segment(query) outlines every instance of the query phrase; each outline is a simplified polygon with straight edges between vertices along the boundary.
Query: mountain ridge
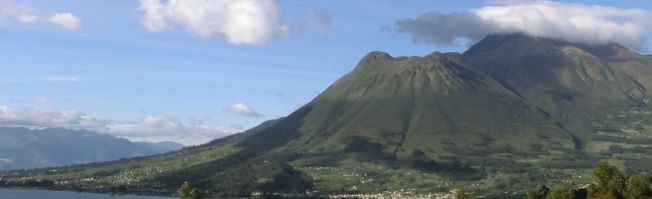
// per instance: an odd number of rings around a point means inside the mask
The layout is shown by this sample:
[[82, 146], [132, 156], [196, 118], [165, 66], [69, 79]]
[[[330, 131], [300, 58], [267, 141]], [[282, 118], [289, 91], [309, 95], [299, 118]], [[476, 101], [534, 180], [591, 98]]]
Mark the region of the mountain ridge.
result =
[[0, 139], [0, 158], [5, 161], [0, 161], [0, 170], [19, 169], [26, 169], [40, 167], [49, 167], [88, 163], [102, 161], [107, 161], [140, 156], [152, 155], [180, 149], [184, 146], [171, 142], [156, 143], [132, 142], [123, 138], [119, 138], [109, 135], [96, 133], [84, 130], [73, 130], [62, 128], [31, 129], [19, 127], [0, 127], [0, 135], [2, 135], [2, 139]]
[[[520, 191], [536, 182], [552, 181], [571, 175], [586, 175], [597, 159], [606, 159], [632, 170], [652, 171], [651, 156], [646, 154], [652, 151], [652, 127], [645, 125], [652, 122], [652, 109], [648, 105], [652, 83], [652, 59], [614, 44], [593, 46], [519, 34], [489, 35], [462, 54], [434, 52], [426, 56], [394, 57], [386, 53], [375, 51], [365, 55], [353, 70], [336, 81], [312, 101], [285, 117], [263, 123], [249, 130], [198, 146], [163, 155], [105, 163], [63, 168], [52, 174], [39, 169], [13, 174], [0, 174], [6, 186], [21, 186], [24, 179], [53, 180], [55, 189], [69, 189], [79, 181], [79, 176], [92, 177], [97, 181], [83, 187], [84, 191], [115, 192], [119, 187], [123, 192], [168, 195], [183, 181], [192, 181], [199, 188], [215, 196], [236, 196], [245, 197], [254, 192], [285, 193], [304, 193], [307, 189], [326, 193], [370, 193], [386, 191], [411, 190], [422, 192], [439, 192], [473, 184], [474, 191], [489, 196], [503, 197], [505, 192]], [[124, 184], [107, 186], [112, 180], [124, 178], [128, 173], [130, 177]], [[73, 185], [56, 183], [69, 180]], [[582, 183], [587, 180], [581, 178], [572, 180]]]

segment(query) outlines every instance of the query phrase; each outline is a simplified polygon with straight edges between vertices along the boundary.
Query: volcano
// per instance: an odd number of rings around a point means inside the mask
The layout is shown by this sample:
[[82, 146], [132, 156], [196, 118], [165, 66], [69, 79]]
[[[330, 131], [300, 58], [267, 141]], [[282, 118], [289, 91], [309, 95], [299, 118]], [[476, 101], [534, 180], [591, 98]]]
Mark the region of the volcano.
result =
[[[650, 171], [652, 167], [652, 109], [648, 106], [652, 84], [652, 57], [633, 52], [617, 44], [589, 45], [519, 34], [489, 35], [463, 53], [433, 53], [423, 57], [394, 57], [384, 52], [372, 52], [366, 55], [352, 71], [338, 80], [312, 101], [286, 117], [266, 122], [250, 130], [201, 145], [162, 155], [110, 162], [51, 169], [42, 169], [0, 173], [0, 185], [12, 187], [32, 186], [59, 189], [98, 192], [171, 195], [182, 182], [191, 181], [208, 195], [249, 197], [253, 193], [304, 193], [311, 190], [326, 194], [355, 193], [375, 193], [401, 190], [418, 193], [444, 192], [462, 185], [485, 195], [503, 194], [507, 191], [522, 191], [527, 187], [585, 174], [598, 159], [609, 159], [628, 169]], [[572, 178], [580, 183], [589, 178]]]

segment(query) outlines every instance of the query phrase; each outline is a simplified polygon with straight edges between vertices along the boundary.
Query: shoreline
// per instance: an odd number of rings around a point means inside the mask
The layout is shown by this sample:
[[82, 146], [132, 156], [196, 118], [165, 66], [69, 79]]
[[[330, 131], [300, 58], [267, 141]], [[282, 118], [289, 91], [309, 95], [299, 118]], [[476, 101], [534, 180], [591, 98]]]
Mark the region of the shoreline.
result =
[[112, 194], [106, 193], [86, 192], [66, 190], [57, 190], [51, 189], [20, 187], [0, 187], [0, 196], [7, 192], [3, 191], [3, 190], [16, 192], [17, 193], [21, 191], [30, 192], [34, 192], [34, 193], [38, 192], [45, 193], [49, 192], [55, 194], [76, 194], [90, 196], [95, 196], [99, 197], [104, 196], [114, 198], [122, 198], [129, 199], [133, 198], [144, 199], [174, 199], [174, 197], [168, 196], [157, 196], [147, 195], [125, 194]]

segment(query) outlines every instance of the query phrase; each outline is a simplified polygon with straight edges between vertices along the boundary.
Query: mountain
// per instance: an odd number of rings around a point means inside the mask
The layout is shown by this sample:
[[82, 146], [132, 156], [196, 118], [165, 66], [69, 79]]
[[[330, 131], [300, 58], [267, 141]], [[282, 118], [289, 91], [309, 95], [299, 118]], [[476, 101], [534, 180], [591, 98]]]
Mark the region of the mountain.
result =
[[574, 45], [567, 42], [557, 40], [534, 38], [524, 35], [497, 35], [489, 37], [475, 45], [463, 55], [477, 68], [488, 74], [543, 111], [550, 115], [553, 120], [561, 124], [585, 142], [589, 139], [597, 125], [601, 128], [614, 128], [596, 121], [596, 117], [612, 114], [618, 114], [613, 110], [622, 110], [632, 106], [644, 108], [648, 105], [650, 93], [646, 90], [652, 86], [652, 70], [650, 57], [644, 56], [633, 52], [617, 44], [598, 46]]
[[156, 151], [160, 151], [157, 153], [161, 153], [173, 151], [181, 149], [185, 147], [184, 145], [175, 142], [169, 141], [163, 141], [154, 143], [148, 142], [134, 142], [135, 144], [144, 145]]
[[35, 170], [0, 174], [5, 186], [31, 186], [99, 192], [171, 195], [183, 181], [190, 181], [209, 195], [247, 197], [254, 192], [275, 193], [301, 193], [312, 190], [327, 194], [401, 192], [420, 194], [443, 192], [462, 186], [480, 196], [502, 198], [511, 197], [532, 186], [568, 179], [576, 183], [588, 183], [591, 168], [597, 160], [605, 159], [630, 170], [652, 171], [652, 111], [649, 105], [649, 89], [652, 85], [652, 57], [633, 52], [617, 44], [588, 45], [518, 34], [489, 35], [463, 53], [435, 53], [422, 57], [394, 57], [382, 52], [371, 52], [349, 73], [337, 81], [312, 101], [286, 117], [266, 122], [250, 130], [201, 145], [162, 155], [97, 164], [66, 167], [53, 170]]
[[125, 139], [115, 137], [110, 135], [102, 134], [81, 130], [73, 130], [61, 128], [48, 128], [40, 130], [34, 130], [25, 128], [13, 127], [0, 127], [0, 170], [25, 169], [30, 168], [59, 166], [116, 160], [123, 158], [129, 158], [163, 153], [183, 148], [183, 145], [171, 142], [151, 143], [135, 143]]

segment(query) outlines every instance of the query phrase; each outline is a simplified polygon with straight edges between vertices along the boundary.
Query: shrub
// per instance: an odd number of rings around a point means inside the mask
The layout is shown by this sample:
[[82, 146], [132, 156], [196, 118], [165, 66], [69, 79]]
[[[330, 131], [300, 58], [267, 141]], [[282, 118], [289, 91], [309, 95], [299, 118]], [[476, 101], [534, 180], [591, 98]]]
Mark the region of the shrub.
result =
[[546, 198], [547, 199], [574, 199], [574, 192], [572, 186], [568, 184], [564, 184], [554, 188]]
[[183, 184], [178, 191], [179, 193], [179, 199], [201, 199], [202, 197], [199, 191], [195, 188], [188, 182], [187, 181], [183, 183]]
[[588, 188], [589, 198], [594, 199], [620, 199], [624, 198], [625, 183], [623, 174], [621, 173], [619, 169], [614, 166], [610, 165], [605, 161], [599, 161], [593, 170], [593, 177], [594, 183], [590, 184]]
[[538, 189], [534, 188], [533, 188], [529, 190], [528, 191], [526, 195], [527, 195], [527, 199], [546, 199], [547, 195], [549, 194], [549, 190], [545, 185]]
[[461, 188], [456, 191], [456, 197], [454, 198], [459, 199], [470, 199], [470, 196], [466, 193], [464, 189]]
[[651, 194], [650, 187], [650, 183], [647, 177], [646, 176], [639, 173], [633, 173], [628, 176], [628, 178], [626, 184], [626, 189], [625, 193], [626, 199], [636, 199], [645, 198], [645, 196], [649, 196]]

